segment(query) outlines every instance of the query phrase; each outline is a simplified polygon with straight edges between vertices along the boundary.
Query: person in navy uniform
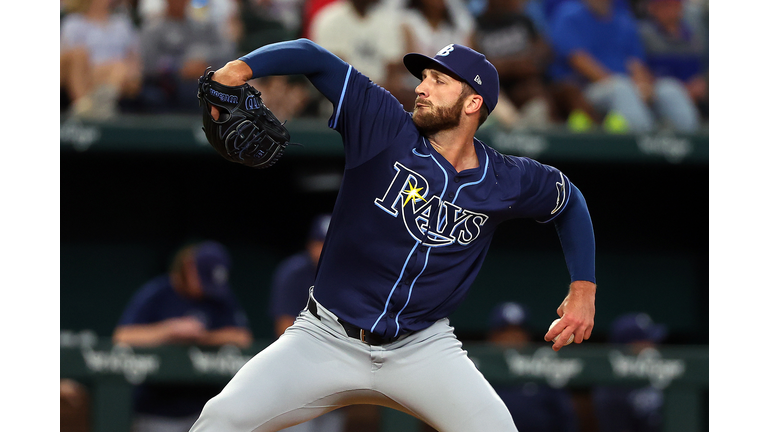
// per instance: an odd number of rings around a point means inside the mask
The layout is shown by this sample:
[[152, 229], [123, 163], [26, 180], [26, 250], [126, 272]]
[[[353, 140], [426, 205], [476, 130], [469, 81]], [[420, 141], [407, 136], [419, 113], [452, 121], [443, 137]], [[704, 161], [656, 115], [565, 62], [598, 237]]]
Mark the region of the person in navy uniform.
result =
[[[595, 243], [590, 215], [581, 192], [562, 171], [528, 158], [503, 155], [473, 136], [494, 109], [499, 97], [499, 74], [484, 55], [459, 44], [449, 44], [432, 57], [414, 53], [404, 56], [405, 67], [421, 81], [415, 89], [413, 112], [406, 111], [394, 96], [337, 56], [310, 40], [302, 39], [263, 46], [215, 71], [213, 80], [233, 87], [262, 76], [302, 74], [334, 105], [328, 126], [341, 135], [346, 166], [306, 309], [278, 340], [251, 359], [219, 394], [206, 404], [192, 432], [275, 432], [347, 405], [372, 404], [398, 409], [443, 432], [517, 431], [508, 409], [464, 351], [447, 318], [457, 308], [479, 272], [497, 225], [521, 217], [553, 224], [560, 238], [570, 276], [569, 292], [556, 310], [563, 319], [543, 336], [549, 341], [560, 335], [551, 348], [559, 351], [572, 334], [578, 344], [590, 337], [594, 323], [596, 282], [594, 271]], [[215, 121], [221, 113], [214, 107], [207, 107]], [[511, 276], [509, 290], [519, 289]]]
[[[661, 432], [663, 425], [663, 413], [664, 395], [661, 389], [649, 385], [640, 387], [614, 386], [596, 386], [592, 391], [592, 398], [600, 432]], [[637, 355], [647, 349], [653, 349], [666, 338], [667, 330], [666, 325], [655, 323], [647, 313], [627, 313], [616, 318], [611, 325], [608, 341], [612, 344], [627, 347], [632, 354]]]
[[[518, 429], [524, 432], [576, 432], [580, 429], [571, 394], [565, 389], [552, 387], [545, 383], [531, 381], [519, 384], [507, 385], [494, 385], [494, 388], [512, 415]], [[527, 307], [517, 302], [504, 302], [495, 306], [490, 315], [487, 341], [499, 347], [507, 349], [523, 349], [531, 345], [531, 332], [528, 321], [529, 313]]]
[[[140, 288], [132, 297], [123, 313], [113, 334], [113, 343], [141, 347], [150, 347], [173, 344], [212, 346], [232, 345], [243, 348], [248, 347], [253, 340], [246, 315], [234, 296], [228, 282], [231, 265], [230, 255], [223, 245], [214, 241], [206, 241], [182, 247], [175, 255], [168, 273], [155, 277]], [[142, 384], [135, 387], [133, 402], [134, 416], [132, 432], [163, 432], [188, 431], [207, 401], [221, 390], [222, 385], [152, 384]]]

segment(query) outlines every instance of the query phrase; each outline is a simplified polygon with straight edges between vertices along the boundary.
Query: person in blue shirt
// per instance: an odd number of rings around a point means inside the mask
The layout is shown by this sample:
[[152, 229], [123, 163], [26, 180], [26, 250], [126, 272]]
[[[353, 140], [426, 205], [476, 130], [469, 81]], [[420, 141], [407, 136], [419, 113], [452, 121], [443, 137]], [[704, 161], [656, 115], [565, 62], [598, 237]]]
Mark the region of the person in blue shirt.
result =
[[[525, 218], [553, 224], [558, 233], [570, 275], [569, 291], [556, 311], [563, 319], [543, 336], [549, 341], [559, 335], [551, 349], [560, 350], [572, 334], [578, 344], [590, 337], [594, 323], [596, 284], [594, 264], [595, 239], [584, 195], [562, 171], [529, 158], [503, 155], [474, 137], [499, 100], [499, 77], [495, 67], [480, 53], [460, 44], [448, 44], [432, 57], [411, 52], [403, 58], [404, 66], [421, 81], [414, 90], [414, 110], [409, 113], [393, 95], [332, 53], [310, 40], [302, 39], [263, 46], [216, 71], [212, 78], [224, 85], [241, 85], [255, 76], [303, 74], [334, 105], [328, 126], [340, 134], [345, 156], [344, 173], [306, 308], [280, 338], [252, 358], [217, 396], [207, 402], [192, 432], [271, 432], [295, 425], [347, 405], [372, 404], [402, 410], [442, 432], [508, 432], [517, 430], [508, 409], [464, 351], [447, 318], [460, 305], [479, 272], [497, 226], [509, 220]], [[205, 106], [203, 114], [219, 119], [219, 109]], [[515, 289], [511, 272], [510, 289]]]
[[[565, 389], [552, 387], [544, 383], [526, 382], [512, 385], [494, 385], [495, 389], [511, 413], [519, 430], [526, 432], [575, 432], [579, 430], [579, 424], [571, 394]], [[525, 306], [516, 302], [504, 302], [495, 306], [490, 315], [487, 341], [499, 347], [507, 349], [523, 349], [531, 345], [531, 331], [528, 324], [529, 312]]]
[[705, 112], [708, 106], [708, 76], [707, 72], [708, 52], [705, 35], [698, 31], [696, 25], [690, 25], [684, 18], [683, 4], [682, 0], [648, 0], [647, 5], [648, 19], [640, 22], [639, 32], [645, 50], [648, 66], [655, 78], [677, 79], [684, 85], [690, 97], [694, 101], [701, 112]]
[[[176, 253], [169, 272], [151, 279], [133, 295], [122, 315], [113, 334], [113, 343], [141, 347], [150, 347], [173, 344], [217, 346], [234, 345], [243, 348], [251, 344], [252, 336], [246, 315], [237, 302], [229, 286], [228, 277], [231, 267], [231, 259], [225, 247], [218, 242], [208, 241], [183, 247]], [[194, 422], [206, 401], [220, 391], [221, 385], [141, 384], [135, 387], [133, 406], [134, 413], [133, 432], [187, 432]]]
[[477, 17], [477, 27], [473, 40], [473, 48], [484, 53], [498, 70], [501, 90], [520, 111], [521, 115], [520, 122], [515, 126], [540, 128], [570, 120], [575, 116], [582, 116], [587, 120], [589, 125], [599, 123], [602, 118], [585, 98], [580, 88], [574, 84], [563, 81], [551, 83], [547, 75], [547, 70], [551, 61], [552, 51], [545, 35], [541, 34], [525, 8], [529, 2], [522, 0], [488, 0], [485, 11]]
[[630, 131], [647, 132], [666, 125], [677, 131], [693, 132], [699, 129], [700, 123], [697, 110], [684, 86], [677, 79], [655, 78], [647, 66], [644, 49], [638, 31], [637, 22], [627, 8], [614, 6], [614, 0], [583, 0], [563, 2], [555, 9], [550, 28], [550, 39], [555, 51], [555, 60], [550, 70], [554, 82], [574, 82], [582, 87], [588, 100], [604, 115], [619, 116], [625, 120]]

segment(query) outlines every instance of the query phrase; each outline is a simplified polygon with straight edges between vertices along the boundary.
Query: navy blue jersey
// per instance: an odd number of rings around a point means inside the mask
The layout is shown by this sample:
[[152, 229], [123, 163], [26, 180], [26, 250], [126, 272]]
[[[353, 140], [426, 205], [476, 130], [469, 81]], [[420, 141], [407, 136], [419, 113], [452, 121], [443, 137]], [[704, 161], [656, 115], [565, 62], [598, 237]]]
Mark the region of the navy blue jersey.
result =
[[570, 181], [558, 170], [528, 158], [503, 155], [475, 138], [474, 143], [480, 167], [459, 172], [419, 133], [409, 114], [392, 95], [350, 66], [329, 124], [343, 137], [346, 166], [315, 282], [315, 295], [319, 302], [345, 321], [388, 337], [422, 329], [451, 314], [465, 297], [483, 262], [496, 227], [504, 221], [516, 218], [532, 218], [541, 222], [551, 221], [566, 207], [571, 189]]
[[151, 279], [134, 294], [119, 321], [118, 326], [137, 324], [149, 324], [159, 322], [171, 318], [193, 316], [205, 325], [207, 330], [213, 330], [225, 327], [248, 327], [247, 317], [230, 292], [218, 299], [207, 299], [197, 300], [184, 297], [173, 289], [168, 274]]

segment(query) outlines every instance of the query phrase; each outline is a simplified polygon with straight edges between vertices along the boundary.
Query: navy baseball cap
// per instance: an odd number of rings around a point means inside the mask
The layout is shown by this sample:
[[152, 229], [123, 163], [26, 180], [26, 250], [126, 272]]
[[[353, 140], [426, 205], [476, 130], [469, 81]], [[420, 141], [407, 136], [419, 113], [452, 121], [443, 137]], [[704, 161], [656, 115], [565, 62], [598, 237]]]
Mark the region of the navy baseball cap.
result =
[[656, 343], [661, 342], [667, 335], [667, 329], [664, 325], [654, 323], [650, 316], [646, 313], [630, 313], [619, 316], [612, 324], [609, 335], [609, 341], [615, 343], [629, 343], [641, 341], [650, 341]]
[[326, 237], [330, 223], [331, 215], [327, 214], [323, 214], [315, 217], [312, 221], [309, 233], [309, 240], [318, 241], [324, 241]]
[[493, 111], [498, 101], [499, 93], [499, 79], [497, 69], [487, 60], [484, 55], [470, 48], [457, 44], [450, 44], [439, 51], [433, 58], [417, 53], [406, 54], [403, 59], [404, 64], [411, 74], [421, 79], [423, 70], [427, 68], [433, 68], [438, 65], [456, 75], [469, 84], [483, 99], [489, 113]]
[[498, 305], [492, 310], [489, 321], [490, 330], [497, 330], [509, 326], [524, 326], [527, 321], [528, 313], [525, 307], [520, 304], [513, 302], [506, 302]]
[[231, 267], [231, 259], [225, 247], [220, 243], [213, 241], [206, 241], [198, 245], [195, 249], [194, 257], [198, 273], [205, 295], [209, 297], [221, 297], [229, 292], [229, 274]]

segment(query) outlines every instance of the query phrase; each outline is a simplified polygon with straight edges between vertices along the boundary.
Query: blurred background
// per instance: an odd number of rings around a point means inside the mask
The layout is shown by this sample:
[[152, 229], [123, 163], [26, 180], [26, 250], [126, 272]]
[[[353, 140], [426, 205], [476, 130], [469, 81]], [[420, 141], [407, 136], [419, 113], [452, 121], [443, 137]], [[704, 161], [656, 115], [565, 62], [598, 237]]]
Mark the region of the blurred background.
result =
[[[654, 342], [675, 347], [700, 347], [709, 344], [708, 180], [709, 162], [709, 9], [708, 0], [60, 0], [60, 114], [61, 118], [60, 321], [63, 348], [92, 342], [109, 343], [127, 304], [146, 282], [169, 271], [175, 253], [185, 244], [207, 240], [221, 242], [232, 256], [228, 285], [246, 317], [255, 344], [274, 340], [276, 326], [272, 300], [277, 268], [287, 259], [305, 249], [316, 216], [331, 212], [344, 169], [340, 138], [326, 126], [332, 107], [302, 76], [270, 77], [252, 82], [301, 147], [290, 147], [276, 167], [258, 171], [224, 161], [204, 140], [196, 96], [196, 81], [208, 65], [216, 68], [265, 44], [307, 36], [346, 60], [397, 97], [407, 111], [413, 107], [415, 81], [400, 62], [406, 52], [433, 54], [449, 43], [466, 44], [486, 54], [499, 70], [502, 88], [501, 102], [477, 136], [503, 153], [528, 156], [561, 169], [585, 194], [596, 231], [598, 288], [596, 326], [588, 345], [610, 347], [613, 324], [627, 313], [643, 313], [665, 327], [664, 339]], [[470, 295], [450, 319], [460, 339], [468, 343], [485, 344], [493, 326], [488, 319], [499, 304], [515, 301], [526, 306], [525, 325], [534, 341], [541, 340], [567, 290], [569, 278], [554, 228], [531, 221], [514, 221], [501, 226]], [[612, 430], [599, 425], [591, 386], [572, 389], [579, 420], [577, 430]], [[706, 406], [706, 390], [694, 404]]]

